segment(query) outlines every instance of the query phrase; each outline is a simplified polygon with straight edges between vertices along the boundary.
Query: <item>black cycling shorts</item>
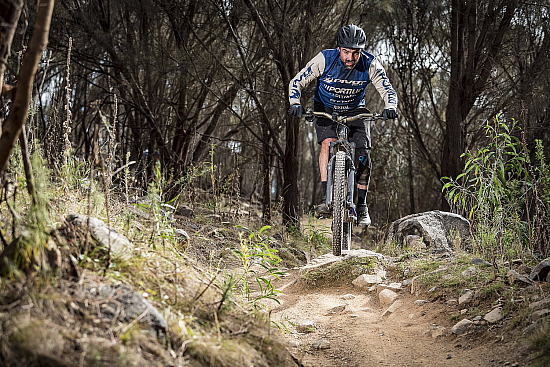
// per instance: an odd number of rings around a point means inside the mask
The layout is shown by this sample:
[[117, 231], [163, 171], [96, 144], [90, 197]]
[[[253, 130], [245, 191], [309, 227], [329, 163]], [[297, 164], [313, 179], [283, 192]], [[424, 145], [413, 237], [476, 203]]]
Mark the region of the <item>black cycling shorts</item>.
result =
[[[348, 124], [349, 128], [348, 140], [355, 143], [357, 148], [363, 148], [370, 149], [371, 147], [370, 132], [370, 120], [364, 119], [358, 119]], [[315, 117], [315, 128], [318, 142], [320, 145], [324, 139], [331, 138], [337, 138], [336, 124], [329, 119], [322, 117]], [[361, 113], [370, 113], [370, 111], [362, 106], [353, 110], [342, 113], [342, 115], [351, 116]], [[325, 107], [322, 103], [314, 102], [314, 111], [319, 112], [324, 112], [332, 114], [331, 110]]]

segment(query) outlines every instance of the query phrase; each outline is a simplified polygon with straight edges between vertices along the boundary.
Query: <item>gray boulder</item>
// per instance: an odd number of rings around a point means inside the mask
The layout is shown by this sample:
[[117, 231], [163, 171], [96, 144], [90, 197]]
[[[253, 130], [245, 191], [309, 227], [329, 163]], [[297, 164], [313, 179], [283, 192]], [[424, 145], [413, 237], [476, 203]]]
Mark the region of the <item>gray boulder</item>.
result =
[[117, 322], [121, 322], [125, 324], [138, 323], [155, 331], [157, 335], [161, 333], [166, 335], [167, 323], [161, 313], [147, 300], [140, 294], [134, 292], [130, 286], [123, 284], [109, 285], [111, 284], [93, 284], [87, 287], [87, 291], [90, 297], [95, 300], [99, 306], [96, 312], [101, 319], [112, 323]]
[[430, 211], [424, 213], [414, 214], [407, 216], [396, 221], [391, 224], [386, 233], [386, 242], [396, 242], [397, 244], [404, 245], [409, 236], [420, 236], [428, 248], [433, 252], [439, 253], [446, 252], [452, 252], [455, 243], [457, 242], [461, 249], [471, 251], [472, 247], [471, 243], [472, 237], [469, 221], [463, 217], [459, 215], [447, 212], [435, 211]]
[[542, 261], [535, 267], [534, 267], [529, 276], [530, 279], [533, 280], [539, 281], [543, 281], [548, 278], [547, 277], [550, 272], [550, 258], [546, 258], [546, 259]]
[[110, 249], [111, 256], [127, 260], [133, 256], [133, 247], [130, 241], [126, 237], [115, 230], [107, 226], [107, 224], [98, 218], [90, 217], [88, 221], [88, 216], [77, 214], [69, 214], [66, 219], [68, 223], [79, 227], [86, 228], [89, 224], [89, 230], [93, 239], [99, 243], [99, 245], [106, 249]]

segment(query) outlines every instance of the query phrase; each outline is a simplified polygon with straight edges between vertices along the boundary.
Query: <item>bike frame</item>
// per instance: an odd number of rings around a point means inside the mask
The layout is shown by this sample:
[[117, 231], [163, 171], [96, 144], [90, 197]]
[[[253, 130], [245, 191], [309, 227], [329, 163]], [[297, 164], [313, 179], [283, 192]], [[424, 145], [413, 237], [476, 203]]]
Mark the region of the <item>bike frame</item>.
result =
[[[344, 245], [349, 251], [351, 244], [351, 238], [352, 226], [357, 220], [356, 207], [354, 201], [356, 167], [355, 166], [355, 143], [349, 142], [348, 138], [349, 128], [348, 123], [356, 120], [365, 118], [373, 121], [378, 119], [382, 119], [382, 115], [370, 113], [362, 113], [352, 116], [340, 116], [336, 113], [330, 114], [322, 112], [308, 111], [305, 118], [312, 121], [314, 116], [325, 117], [337, 124], [337, 140], [330, 143], [329, 154], [329, 159], [327, 167], [327, 189], [326, 204], [333, 209], [333, 254], [339, 256]], [[333, 200], [334, 185], [336, 180], [339, 194], [336, 205], [338, 209], [334, 209]], [[335, 177], [339, 172], [335, 172], [337, 163], [341, 173], [343, 166], [345, 183], [341, 176]], [[345, 198], [341, 198], [344, 183], [345, 185]], [[344, 153], [344, 159], [339, 153]], [[337, 155], [339, 155], [339, 163], [337, 161]], [[335, 230], [341, 233], [334, 234]], [[338, 216], [334, 215], [337, 210]], [[345, 162], [343, 165], [343, 158]]]

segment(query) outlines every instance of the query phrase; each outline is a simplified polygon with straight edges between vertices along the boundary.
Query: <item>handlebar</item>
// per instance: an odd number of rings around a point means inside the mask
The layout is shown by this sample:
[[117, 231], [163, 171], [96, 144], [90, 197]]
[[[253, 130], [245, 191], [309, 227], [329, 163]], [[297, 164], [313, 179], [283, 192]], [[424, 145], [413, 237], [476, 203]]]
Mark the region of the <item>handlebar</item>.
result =
[[324, 112], [320, 112], [309, 110], [304, 115], [307, 120], [312, 120], [314, 116], [318, 116], [327, 118], [338, 123], [343, 123], [343, 124], [354, 121], [361, 118], [371, 118], [375, 120], [383, 120], [383, 116], [381, 114], [373, 113], [361, 113], [356, 115], [350, 116], [340, 116], [336, 114], [332, 115], [328, 113]]

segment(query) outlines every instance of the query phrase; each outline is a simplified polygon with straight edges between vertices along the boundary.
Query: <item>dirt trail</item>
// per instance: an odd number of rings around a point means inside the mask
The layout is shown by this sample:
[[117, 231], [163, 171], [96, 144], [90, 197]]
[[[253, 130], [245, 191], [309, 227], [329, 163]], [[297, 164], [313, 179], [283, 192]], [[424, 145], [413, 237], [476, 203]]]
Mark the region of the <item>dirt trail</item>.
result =
[[[449, 312], [444, 304], [436, 303], [414, 304], [420, 298], [412, 296], [408, 291], [401, 291], [402, 306], [394, 313], [382, 315], [386, 308], [379, 305], [377, 293], [349, 286], [307, 289], [298, 282], [298, 271], [293, 269], [280, 288], [283, 292], [279, 298], [282, 302], [280, 306], [273, 309], [272, 320], [286, 323], [290, 332], [283, 334], [291, 346], [291, 351], [306, 367], [343, 366], [356, 366], [360, 367], [377, 366], [519, 366], [524, 364], [511, 361], [505, 356], [511, 354], [510, 345], [505, 345], [497, 332], [474, 336], [457, 337], [449, 333], [452, 323]], [[310, 328], [309, 332], [297, 332], [297, 324], [304, 324], [308, 321], [314, 322], [314, 328]], [[336, 307], [346, 305], [343, 310], [329, 311]]]

